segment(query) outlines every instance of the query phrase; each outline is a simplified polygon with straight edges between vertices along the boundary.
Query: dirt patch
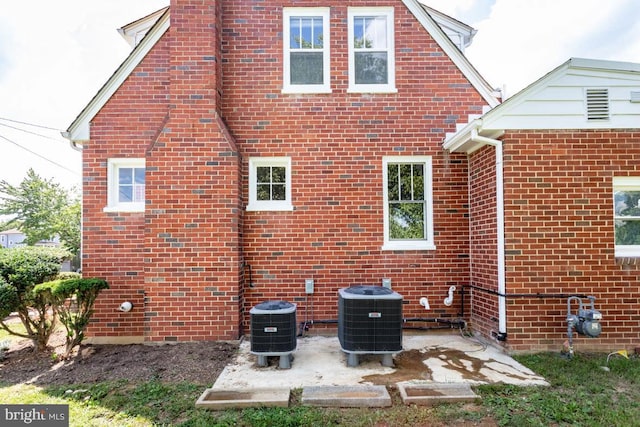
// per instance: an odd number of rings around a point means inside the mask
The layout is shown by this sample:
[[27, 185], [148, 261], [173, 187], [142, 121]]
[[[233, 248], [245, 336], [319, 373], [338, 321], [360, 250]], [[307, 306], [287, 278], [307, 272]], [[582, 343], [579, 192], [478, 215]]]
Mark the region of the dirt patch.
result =
[[212, 385], [223, 369], [236, 355], [237, 345], [225, 342], [196, 342], [159, 345], [81, 345], [68, 360], [60, 361], [56, 355], [64, 353], [64, 331], [54, 333], [49, 342], [50, 346], [45, 352], [35, 353], [28, 339], [12, 340], [10, 347], [5, 353], [5, 359], [0, 361], [0, 382], [9, 384], [26, 383], [42, 385], [54, 385], [92, 383], [103, 381], [127, 380], [133, 382], [141, 382], [155, 379], [165, 382], [189, 382], [197, 384]]

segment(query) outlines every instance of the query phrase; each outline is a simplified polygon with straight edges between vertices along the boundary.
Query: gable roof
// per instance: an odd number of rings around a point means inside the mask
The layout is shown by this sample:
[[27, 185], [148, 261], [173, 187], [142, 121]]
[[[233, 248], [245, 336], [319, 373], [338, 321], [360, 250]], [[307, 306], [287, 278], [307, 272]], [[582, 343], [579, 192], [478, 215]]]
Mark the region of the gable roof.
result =
[[62, 132], [62, 136], [70, 140], [74, 146], [90, 139], [90, 131], [89, 126], [91, 121], [140, 63], [161, 37], [169, 29], [169, 11], [168, 8], [146, 34], [124, 61], [80, 113], [68, 128], [66, 132]]
[[575, 58], [571, 58], [530, 85], [480, 117], [460, 127], [457, 132], [447, 135], [443, 147], [450, 151], [471, 153], [484, 145], [482, 137], [495, 138], [506, 130], [541, 129], [627, 129], [640, 127], [640, 64], [634, 63]]
[[477, 32], [477, 30], [470, 26], [454, 18], [428, 6], [424, 4], [422, 5], [430, 16], [435, 20], [445, 33], [456, 45], [464, 53], [465, 48], [469, 46]]
[[[62, 136], [70, 140], [74, 147], [90, 139], [90, 122], [124, 82], [146, 55], [169, 28], [170, 20], [170, 10], [168, 7], [157, 21], [146, 34], [142, 40], [70, 125], [66, 132], [62, 132]], [[496, 107], [499, 103], [492, 88], [472, 65], [453, 41], [449, 38], [441, 27], [429, 13], [431, 9], [415, 0], [402, 0], [405, 5], [465, 76], [490, 107]], [[443, 24], [446, 20], [453, 28], [453, 18], [448, 21], [441, 17]], [[146, 19], [153, 14], [142, 19]]]
[[148, 15], [123, 26], [123, 27], [117, 30], [133, 49], [144, 37], [149, 30], [170, 7], [167, 6]]

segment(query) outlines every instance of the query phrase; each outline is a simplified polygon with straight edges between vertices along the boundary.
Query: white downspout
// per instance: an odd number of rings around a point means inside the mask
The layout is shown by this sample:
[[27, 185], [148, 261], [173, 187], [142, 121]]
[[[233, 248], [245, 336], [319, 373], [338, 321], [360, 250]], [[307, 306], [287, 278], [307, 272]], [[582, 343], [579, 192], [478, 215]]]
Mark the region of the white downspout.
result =
[[498, 295], [498, 317], [499, 323], [497, 340], [505, 341], [507, 336], [506, 319], [506, 284], [505, 261], [504, 212], [504, 182], [503, 159], [503, 148], [502, 141], [486, 137], [480, 136], [476, 128], [471, 130], [471, 141], [489, 145], [495, 147], [496, 183], [496, 199], [497, 233], [497, 263]]

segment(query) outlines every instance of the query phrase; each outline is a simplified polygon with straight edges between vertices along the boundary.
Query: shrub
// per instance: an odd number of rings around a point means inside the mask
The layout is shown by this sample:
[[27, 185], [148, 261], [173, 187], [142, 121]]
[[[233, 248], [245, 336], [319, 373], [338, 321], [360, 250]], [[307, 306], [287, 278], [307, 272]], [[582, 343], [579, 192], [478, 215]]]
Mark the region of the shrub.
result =
[[66, 340], [66, 350], [65, 357], [69, 355], [73, 348], [84, 340], [84, 332], [93, 313], [93, 307], [96, 299], [101, 290], [108, 288], [108, 284], [104, 279], [96, 278], [72, 278], [47, 282], [36, 286], [33, 291], [44, 299], [51, 301], [55, 311], [67, 331]]
[[[18, 248], [0, 249], [0, 326], [10, 334], [31, 339], [36, 351], [46, 348], [48, 340], [55, 327], [55, 313], [52, 309], [51, 302], [42, 295], [38, 295], [33, 292], [35, 285], [55, 278], [60, 270], [61, 263], [70, 257], [70, 252], [55, 248], [33, 247], [16, 247]], [[2, 319], [13, 312], [17, 312], [26, 332], [22, 333], [12, 330]]]

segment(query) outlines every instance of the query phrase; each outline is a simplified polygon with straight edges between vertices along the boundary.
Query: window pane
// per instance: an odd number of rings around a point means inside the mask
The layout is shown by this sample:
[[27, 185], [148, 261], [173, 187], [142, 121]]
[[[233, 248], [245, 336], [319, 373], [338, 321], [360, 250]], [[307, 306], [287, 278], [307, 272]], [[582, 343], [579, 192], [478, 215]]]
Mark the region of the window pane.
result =
[[314, 36], [314, 49], [322, 49], [323, 47], [323, 21], [321, 17], [314, 18], [313, 24], [314, 26], [313, 32]]
[[134, 201], [137, 202], [144, 202], [145, 200], [145, 186], [143, 185], [136, 185], [135, 188]]
[[138, 184], [145, 184], [145, 169], [141, 168], [135, 168], [135, 183]]
[[399, 192], [398, 177], [398, 173], [399, 165], [395, 164], [388, 164], [387, 168], [388, 170], [388, 197], [389, 201], [399, 201]]
[[286, 199], [285, 185], [283, 184], [276, 184], [272, 185], [272, 200], [275, 200], [282, 201]]
[[119, 184], [132, 184], [133, 182], [133, 168], [119, 168], [118, 171], [119, 180]]
[[286, 178], [286, 168], [284, 167], [273, 167], [272, 170], [272, 182], [275, 183], [284, 183]]
[[357, 52], [354, 54], [355, 64], [355, 80], [356, 84], [388, 84], [388, 75], [387, 52]]
[[640, 221], [636, 220], [624, 221], [626, 220], [615, 220], [615, 245], [640, 245]]
[[640, 197], [640, 191], [618, 191], [614, 193], [615, 213], [616, 216], [627, 216], [631, 217], [636, 216], [640, 217], [640, 209], [639, 205]]
[[123, 202], [125, 203], [134, 201], [133, 200], [133, 187], [128, 185], [121, 185], [119, 188], [119, 199], [118, 197], [119, 202]]
[[262, 201], [266, 201], [271, 200], [271, 196], [270, 192], [271, 186], [270, 184], [258, 184], [257, 187], [257, 200]]
[[425, 200], [424, 189], [424, 164], [413, 164], [413, 200]]
[[365, 38], [366, 42], [364, 47], [378, 49], [386, 49], [387, 45], [386, 22], [386, 17], [372, 17], [368, 18], [365, 18]]
[[301, 47], [301, 18], [297, 17], [290, 17], [290, 48], [296, 49]]
[[290, 69], [290, 76], [291, 84], [323, 84], [323, 52], [291, 52]]
[[260, 183], [270, 183], [271, 181], [271, 168], [269, 167], [257, 167], [257, 182]]
[[412, 193], [412, 169], [410, 164], [404, 164], [400, 166], [400, 200], [409, 201], [413, 200]]
[[425, 239], [425, 203], [390, 203], [389, 208], [389, 235], [390, 239]]

